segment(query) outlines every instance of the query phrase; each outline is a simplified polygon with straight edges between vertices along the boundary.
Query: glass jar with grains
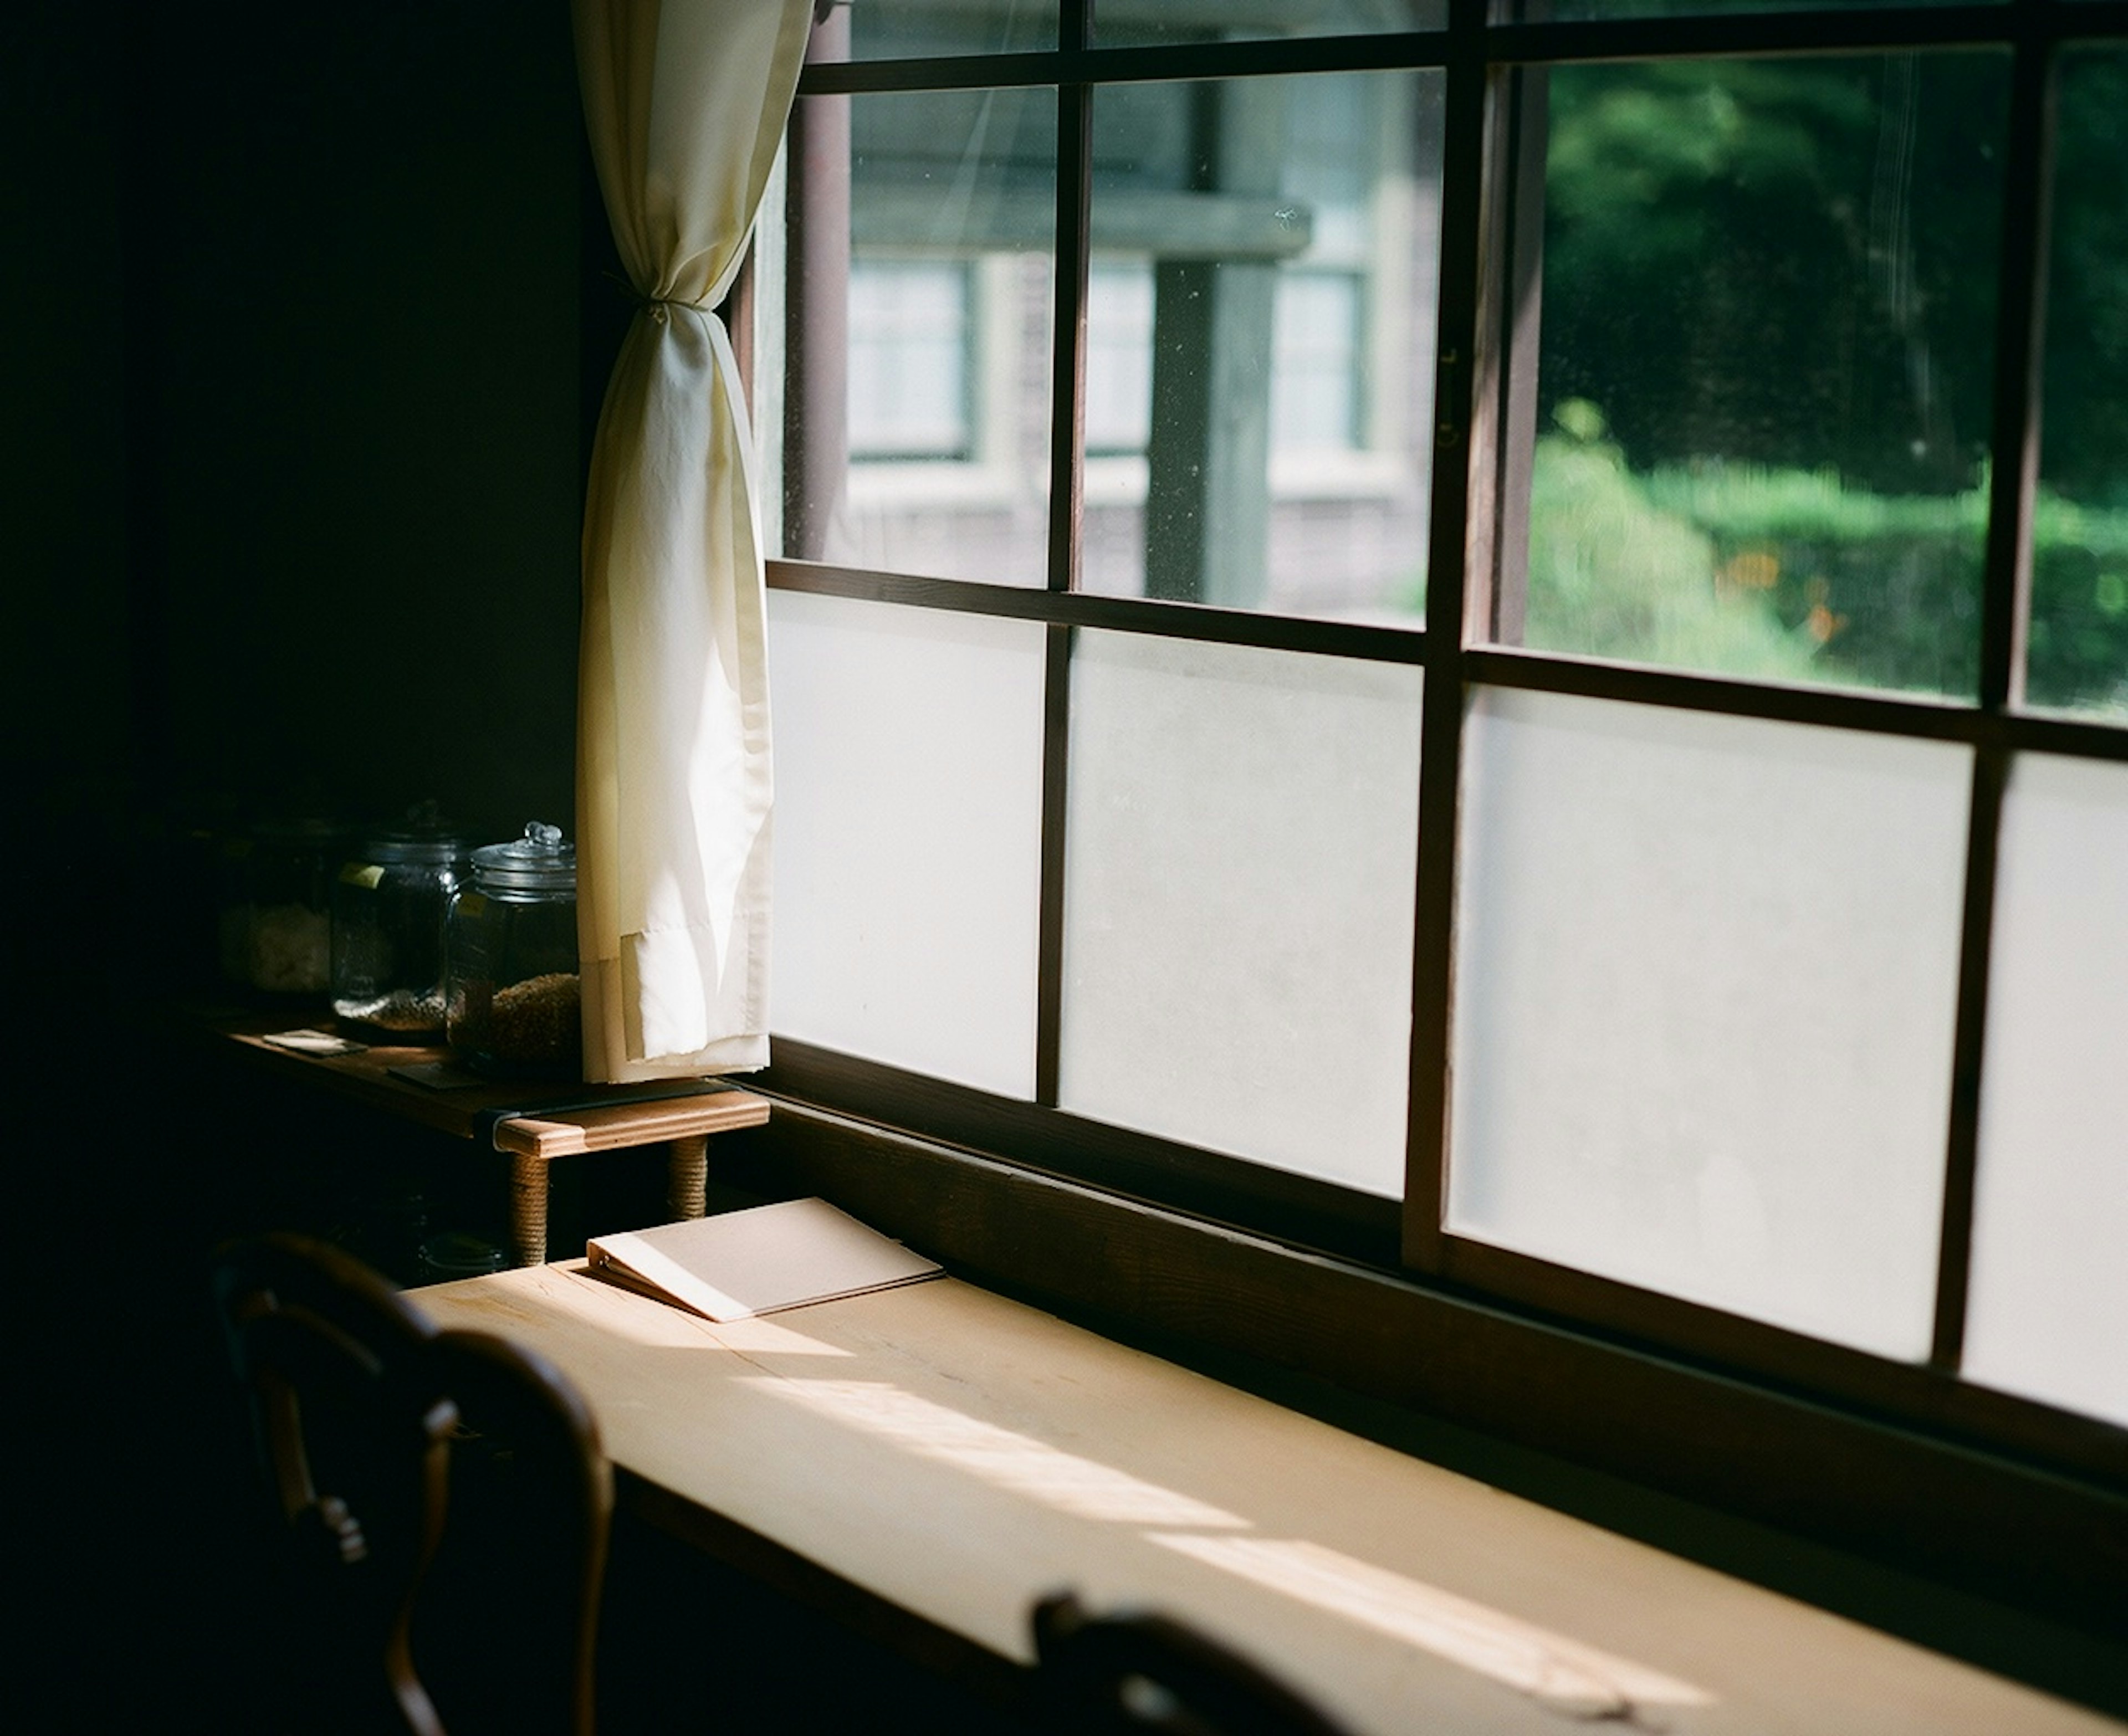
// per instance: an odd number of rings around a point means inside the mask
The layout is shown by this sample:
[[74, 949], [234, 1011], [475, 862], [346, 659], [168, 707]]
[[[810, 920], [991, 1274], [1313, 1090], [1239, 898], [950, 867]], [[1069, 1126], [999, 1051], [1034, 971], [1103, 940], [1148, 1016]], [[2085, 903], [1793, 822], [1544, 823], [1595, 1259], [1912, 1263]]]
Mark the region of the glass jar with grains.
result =
[[500, 1077], [576, 1080], [582, 1076], [574, 850], [554, 825], [529, 822], [520, 837], [473, 851], [470, 880], [454, 894], [445, 930], [445, 1003], [448, 1040], [454, 1056], [480, 1071]]
[[402, 1045], [440, 1044], [445, 1035], [444, 946], [448, 906], [468, 866], [469, 844], [425, 804], [409, 815], [403, 826], [368, 836], [339, 873], [331, 894], [331, 1009], [343, 1025], [373, 1041]]
[[324, 996], [330, 984], [330, 903], [331, 882], [347, 848], [347, 828], [328, 817], [304, 817], [265, 820], [249, 828], [231, 861], [241, 892], [234, 907], [234, 925], [225, 929], [225, 956], [240, 962], [240, 978], [251, 990], [271, 998]]

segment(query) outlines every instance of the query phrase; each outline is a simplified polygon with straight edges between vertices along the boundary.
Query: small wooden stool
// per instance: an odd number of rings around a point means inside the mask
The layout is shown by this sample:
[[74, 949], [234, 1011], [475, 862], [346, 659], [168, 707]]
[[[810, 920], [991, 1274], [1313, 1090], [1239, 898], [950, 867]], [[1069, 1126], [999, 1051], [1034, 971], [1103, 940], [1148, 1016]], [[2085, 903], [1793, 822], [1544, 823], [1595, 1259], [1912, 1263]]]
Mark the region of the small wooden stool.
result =
[[515, 1264], [522, 1267], [545, 1264], [549, 1208], [549, 1164], [555, 1158], [591, 1152], [635, 1148], [661, 1141], [669, 1144], [667, 1205], [675, 1219], [700, 1217], [705, 1213], [708, 1137], [718, 1132], [762, 1125], [769, 1119], [769, 1101], [742, 1090], [725, 1089], [696, 1096], [615, 1104], [502, 1120], [494, 1128], [494, 1146], [511, 1155], [511, 1233]]

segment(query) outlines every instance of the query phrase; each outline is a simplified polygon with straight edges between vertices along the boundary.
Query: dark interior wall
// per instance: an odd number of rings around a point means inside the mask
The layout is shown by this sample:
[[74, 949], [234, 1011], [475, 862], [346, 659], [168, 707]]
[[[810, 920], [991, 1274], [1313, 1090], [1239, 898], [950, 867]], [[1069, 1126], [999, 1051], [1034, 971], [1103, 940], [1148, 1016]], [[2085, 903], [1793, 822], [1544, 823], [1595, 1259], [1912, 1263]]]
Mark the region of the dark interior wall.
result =
[[[95, 1122], [71, 1099], [102, 1095], [115, 1014], [148, 1002], [211, 954], [214, 886], [198, 874], [200, 830], [314, 801], [366, 821], [432, 796], [476, 832], [506, 837], [536, 816], [572, 828], [574, 681], [583, 426], [578, 323], [584, 149], [567, 7], [561, 0], [364, 0], [359, 3], [79, 6], [72, 0], [12, 0], [0, 21], [0, 576], [6, 598], [0, 859], [8, 964], [38, 1001], [13, 1050], [19, 1076], [40, 1082], [21, 1112], [61, 1141]], [[126, 1197], [115, 1179], [92, 1192], [78, 1163], [41, 1153], [28, 1167], [54, 1217]]]
[[577, 331], [582, 132], [566, 8], [556, 0], [94, 8], [31, 0], [0, 10], [0, 496], [12, 657], [4, 687], [7, 775], [17, 801], [57, 837], [145, 817], [191, 818], [321, 799], [359, 817], [384, 816], [428, 795], [484, 832], [546, 817], [570, 828], [582, 448]]
[[565, 7], [509, 0], [140, 10], [134, 141], [147, 233], [137, 282], [154, 295], [151, 377], [138, 383], [154, 487], [145, 515], [161, 533], [145, 693], [166, 708], [159, 771], [178, 803], [321, 799], [357, 815], [387, 815], [428, 795], [485, 832], [537, 816], [570, 825], [581, 465], [577, 332], [581, 128]]
[[127, 610], [124, 525], [124, 325], [118, 215], [121, 168], [117, 139], [121, 98], [102, 37], [82, 9], [38, 0], [0, 12], [0, 576], [5, 585], [6, 680], [0, 684], [7, 784], [12, 794], [71, 813], [112, 799], [128, 770]]
[[[316, 797], [365, 817], [430, 795], [482, 831], [549, 818], [571, 828], [582, 444], [578, 325], [582, 132], [563, 0], [240, 0], [209, 6], [7, 0], [0, 14], [0, 944], [22, 1002], [9, 1014], [10, 1248], [17, 1278], [7, 1337], [25, 1413], [7, 1458], [12, 1554], [39, 1564], [26, 1615], [12, 1615], [36, 1729], [245, 1728], [218, 1700], [236, 1666], [226, 1494], [241, 1460], [222, 1454], [202, 1250], [226, 1223], [230, 1129], [198, 1108], [181, 1057], [130, 1014], [161, 991], [168, 932], [213, 920], [172, 859], [185, 828]], [[291, 1172], [316, 1166], [317, 1130], [283, 1121], [272, 1141]]]

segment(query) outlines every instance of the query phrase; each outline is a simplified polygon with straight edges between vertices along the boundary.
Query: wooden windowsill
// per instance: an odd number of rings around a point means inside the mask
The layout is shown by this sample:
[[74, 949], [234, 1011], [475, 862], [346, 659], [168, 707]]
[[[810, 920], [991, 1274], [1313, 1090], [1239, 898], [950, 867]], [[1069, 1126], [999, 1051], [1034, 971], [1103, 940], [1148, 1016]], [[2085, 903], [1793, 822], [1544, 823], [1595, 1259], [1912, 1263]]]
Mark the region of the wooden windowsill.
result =
[[720, 1174], [762, 1198], [817, 1193], [976, 1281], [1387, 1444], [1501, 1480], [1506, 1459], [1533, 1456], [1508, 1486], [1658, 1544], [2128, 1716], [2128, 1461], [2096, 1455], [2090, 1477], [1891, 1419], [1347, 1260], [1316, 1254], [967, 1150], [945, 1145], [773, 1093], [773, 1122], [725, 1147]]
[[2126, 1724], [1520, 1499], [951, 1278], [721, 1326], [600, 1282], [572, 1261], [412, 1292], [442, 1325], [499, 1332], [548, 1356], [585, 1394], [615, 1464], [645, 1494], [639, 1510], [700, 1542], [721, 1531], [759, 1541], [1006, 1670], [1031, 1660], [1027, 1612], [1038, 1595], [1067, 1586], [1095, 1605], [1151, 1605], [1195, 1621], [1252, 1653], [1362, 1733], [1419, 1728], [1553, 1731], [1563, 1715], [1678, 1731], [2124, 1732]]

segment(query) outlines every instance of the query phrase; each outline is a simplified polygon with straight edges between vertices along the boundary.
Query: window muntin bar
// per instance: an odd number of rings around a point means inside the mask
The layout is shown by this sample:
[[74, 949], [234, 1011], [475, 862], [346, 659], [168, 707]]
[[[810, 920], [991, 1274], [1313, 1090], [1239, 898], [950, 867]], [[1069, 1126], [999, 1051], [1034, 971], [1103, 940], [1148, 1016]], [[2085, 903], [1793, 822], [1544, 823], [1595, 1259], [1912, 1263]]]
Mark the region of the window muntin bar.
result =
[[[1931, 0], [1508, 0], [1508, 6], [1518, 21], [1600, 21], [1635, 18], [1666, 19], [1777, 12], [1815, 7], [1828, 11], [1863, 13], [1893, 7], [1926, 6]], [[2010, 0], [1994, 0], [1994, 3], [2008, 4]]]
[[1446, 23], [1447, 0], [1101, 0], [1096, 9], [1095, 40], [1104, 45], [1173, 45], [1217, 40], [1280, 40], [1442, 29]]

